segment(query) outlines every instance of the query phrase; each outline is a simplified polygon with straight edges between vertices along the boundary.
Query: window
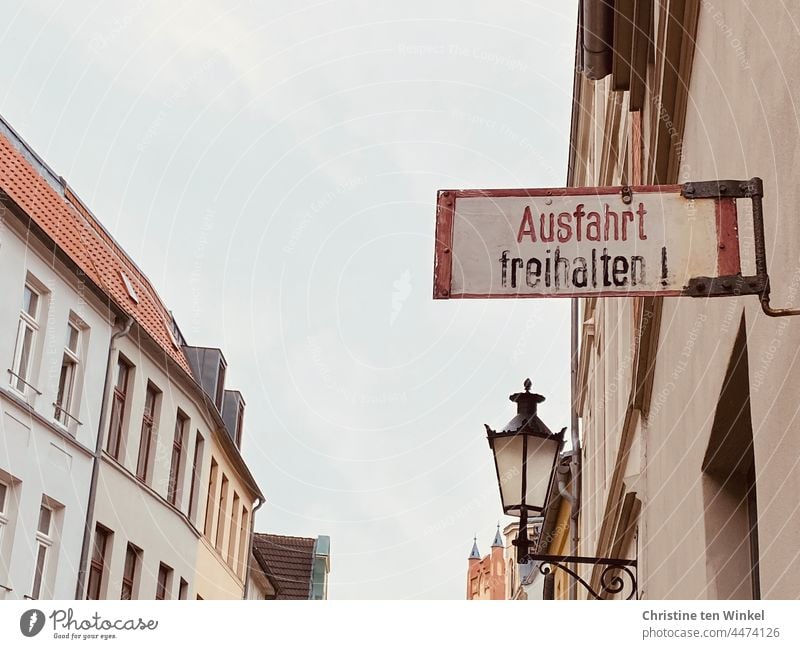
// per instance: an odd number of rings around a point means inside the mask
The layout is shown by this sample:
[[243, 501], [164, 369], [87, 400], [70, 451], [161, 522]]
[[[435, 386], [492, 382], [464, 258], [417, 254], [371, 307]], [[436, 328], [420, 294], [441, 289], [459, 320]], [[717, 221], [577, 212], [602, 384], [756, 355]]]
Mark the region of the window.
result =
[[110, 531], [100, 525], [96, 525], [95, 534], [90, 565], [87, 593], [87, 599], [92, 600], [97, 600], [101, 599], [105, 568], [106, 555]]
[[4, 531], [9, 521], [8, 503], [9, 497], [9, 486], [4, 482], [0, 482], [0, 585], [4, 585], [6, 582], [7, 563], [5, 559], [4, 544]]
[[756, 470], [751, 405], [751, 382], [748, 360], [747, 337], [744, 316], [742, 317], [716, 407], [703, 465], [702, 485], [704, 501], [703, 511], [706, 540], [705, 558], [708, 574], [708, 594], [715, 599], [761, 599]]
[[188, 583], [185, 579], [181, 578], [179, 584], [179, 593], [178, 600], [188, 600]]
[[13, 364], [10, 376], [11, 386], [24, 395], [29, 387], [34, 388], [31, 384], [31, 368], [34, 352], [34, 347], [39, 329], [38, 319], [41, 301], [41, 295], [30, 284], [26, 283], [24, 288], [22, 308], [20, 314]]
[[8, 488], [6, 484], [0, 481], [0, 549], [2, 549], [3, 532], [4, 526], [8, 523], [6, 501], [7, 500]]
[[237, 527], [237, 517], [239, 513], [239, 506], [240, 500], [238, 494], [234, 491], [232, 506], [230, 512], [229, 531], [229, 535], [226, 559], [228, 564], [234, 569], [235, 547], [235, 543]]
[[241, 515], [238, 559], [238, 573], [241, 578], [244, 578], [246, 567], [246, 553], [249, 543], [249, 514], [246, 508], [243, 505]]
[[218, 368], [215, 401], [217, 408], [221, 413], [224, 393], [224, 385], [226, 368], [223, 361], [220, 359]]
[[156, 416], [156, 404], [159, 393], [157, 389], [152, 383], [148, 382], [146, 392], [140, 439], [137, 466], [137, 477], [144, 482], [148, 482], [152, 460], [152, 457], [154, 428]]
[[238, 405], [236, 427], [236, 437], [235, 441], [236, 445], [240, 448], [241, 444], [243, 425], [244, 409], [244, 404], [240, 401]]
[[176, 421], [172, 449], [168, 487], [168, 501], [177, 507], [180, 507], [181, 477], [181, 469], [185, 432], [187, 427], [188, 419], [180, 410], [177, 411]]
[[135, 582], [137, 575], [141, 551], [133, 545], [128, 543], [126, 551], [125, 561], [123, 571], [122, 584], [120, 600], [131, 600], [136, 599], [136, 586]]
[[209, 540], [211, 539], [212, 535], [213, 517], [214, 507], [213, 508], [216, 485], [218, 474], [218, 466], [215, 460], [212, 457], [211, 464], [211, 468], [209, 478], [205, 519], [204, 533]]
[[116, 459], [120, 460], [122, 450], [124, 450], [122, 444], [125, 408], [129, 379], [132, 366], [121, 356], [119, 356], [117, 366], [117, 379], [114, 387], [112, 409], [111, 413], [109, 433], [107, 443], [107, 452]]
[[226, 506], [228, 487], [228, 480], [223, 473], [219, 499], [218, 517], [215, 546], [221, 553], [224, 536], [225, 522], [227, 517], [226, 512]]
[[199, 481], [203, 455], [204, 445], [204, 440], [199, 431], [197, 431], [196, 436], [193, 459], [191, 479], [189, 507], [188, 514], [191, 521], [194, 522], [197, 516], [196, 510], [199, 496], [199, 490], [200, 486]]
[[43, 502], [40, 506], [39, 518], [37, 527], [36, 538], [37, 549], [36, 552], [36, 561], [34, 575], [34, 579], [31, 592], [31, 599], [39, 599], [42, 593], [42, 587], [45, 580], [45, 576], [48, 562], [48, 555], [53, 542], [51, 531], [53, 515], [52, 509]]
[[172, 577], [172, 569], [168, 566], [160, 562], [159, 567], [156, 593], [155, 598], [157, 600], [164, 600], [169, 598], [169, 593]]
[[170, 318], [164, 322], [173, 346], [178, 350], [185, 342], [176, 323], [170, 312]]
[[129, 277], [123, 272], [119, 271], [125, 287], [127, 292], [129, 296], [134, 302], [138, 304], [139, 300], [138, 296], [132, 283]]
[[79, 353], [80, 329], [71, 321], [68, 325], [56, 399], [54, 406], [55, 410], [54, 416], [56, 420], [64, 426], [69, 427], [71, 422], [77, 422], [74, 411], [74, 388], [80, 360]]

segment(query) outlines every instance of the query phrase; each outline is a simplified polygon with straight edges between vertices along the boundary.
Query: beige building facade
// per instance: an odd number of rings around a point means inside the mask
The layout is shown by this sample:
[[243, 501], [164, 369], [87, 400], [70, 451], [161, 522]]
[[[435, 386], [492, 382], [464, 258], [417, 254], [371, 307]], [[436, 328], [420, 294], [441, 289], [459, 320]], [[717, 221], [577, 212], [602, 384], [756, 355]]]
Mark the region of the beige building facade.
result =
[[[580, 554], [638, 559], [638, 597], [650, 599], [702, 599], [797, 598], [800, 594], [800, 562], [796, 549], [800, 531], [800, 507], [794, 494], [800, 490], [800, 438], [798, 434], [800, 317], [766, 317], [756, 296], [714, 298], [611, 298], [582, 300], [579, 321], [578, 408], [582, 439]], [[570, 186], [667, 184], [718, 179], [763, 178], [766, 246], [773, 306], [800, 306], [800, 221], [794, 216], [800, 188], [796, 180], [800, 147], [800, 52], [796, 45], [796, 25], [800, 23], [800, 7], [778, 3], [712, 2], [705, 0], [662, 0], [648, 16], [641, 3], [620, 3], [605, 42], [613, 44], [605, 63], [578, 51], [590, 73], [576, 73], [572, 122]], [[739, 222], [743, 272], [754, 272], [752, 221], [740, 211]], [[602, 34], [604, 21], [588, 13], [584, 2], [583, 27]], [[598, 570], [581, 569], [582, 576], [597, 586]]]

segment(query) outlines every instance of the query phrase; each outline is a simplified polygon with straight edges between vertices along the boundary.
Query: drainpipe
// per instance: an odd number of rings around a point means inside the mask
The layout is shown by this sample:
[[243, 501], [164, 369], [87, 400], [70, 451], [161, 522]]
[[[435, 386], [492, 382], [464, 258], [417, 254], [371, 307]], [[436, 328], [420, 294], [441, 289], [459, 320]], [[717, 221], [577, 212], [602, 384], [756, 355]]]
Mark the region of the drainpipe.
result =
[[[578, 366], [579, 344], [578, 328], [579, 320], [579, 298], [571, 298], [571, 305], [571, 430], [572, 460], [570, 465], [572, 493], [569, 499], [571, 504], [570, 530], [571, 542], [571, 554], [576, 557], [579, 553], [578, 549], [579, 533], [578, 525], [581, 505], [581, 487], [582, 453], [579, 434], [578, 399]], [[570, 599], [577, 599], [577, 580], [573, 578], [570, 585]]]
[[245, 560], [245, 580], [244, 585], [243, 600], [247, 600], [247, 595], [250, 579], [250, 569], [249, 569], [252, 550], [252, 545], [254, 534], [254, 525], [256, 513], [265, 502], [265, 500], [259, 499], [257, 505], [252, 509], [250, 522], [249, 547]]
[[133, 324], [133, 319], [129, 315], [123, 329], [112, 336], [110, 341], [104, 387], [99, 420], [99, 425], [95, 450], [94, 454], [84, 533], [80, 559], [75, 598], [77, 600], [83, 599], [86, 576], [86, 568], [91, 540], [92, 532], [91, 526], [94, 515], [100, 460], [102, 454], [103, 434], [106, 427], [106, 420], [108, 413], [108, 396], [111, 390], [112, 378], [112, 365], [114, 356], [117, 349], [116, 344], [119, 339], [128, 335]]
[[612, 49], [614, 14], [613, 3], [609, 0], [582, 0], [579, 12], [581, 39], [581, 70], [586, 77], [591, 80], [600, 80], [612, 72]]
[[[576, 509], [576, 500], [573, 493], [568, 486], [569, 481], [570, 483], [571, 464], [570, 467], [564, 466], [559, 466], [557, 470], [557, 485], [560, 496], [566, 500], [570, 505], [570, 554], [574, 556], [577, 554], [575, 550], [575, 542], [576, 520], [573, 514]], [[569, 581], [569, 599], [575, 599], [577, 594], [575, 578], [570, 576]], [[570, 570], [577, 571], [577, 565], [575, 564], [570, 564]]]

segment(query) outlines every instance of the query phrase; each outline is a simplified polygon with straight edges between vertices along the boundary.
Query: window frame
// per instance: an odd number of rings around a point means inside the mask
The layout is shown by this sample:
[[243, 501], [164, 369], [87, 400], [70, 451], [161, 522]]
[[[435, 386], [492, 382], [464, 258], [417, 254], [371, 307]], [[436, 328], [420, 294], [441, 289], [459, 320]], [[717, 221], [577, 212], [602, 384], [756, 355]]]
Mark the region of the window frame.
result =
[[[128, 394], [130, 390], [131, 376], [134, 365], [119, 353], [117, 361], [117, 377], [114, 383], [111, 397], [112, 401], [107, 441], [106, 446], [106, 452], [117, 461], [122, 461], [120, 456], [124, 449], [122, 445], [124, 434], [125, 415]], [[122, 388], [120, 388], [120, 374], [123, 367], [125, 371], [125, 376]]]
[[196, 525], [196, 520], [199, 513], [198, 509], [200, 494], [200, 474], [202, 469], [204, 448], [205, 448], [205, 440], [200, 431], [196, 430], [195, 443], [193, 454], [192, 473], [191, 478], [189, 502], [187, 515], [192, 523]]
[[5, 550], [5, 530], [11, 520], [12, 513], [10, 509], [10, 502], [13, 497], [12, 492], [14, 484], [4, 476], [0, 480], [0, 489], [2, 489], [2, 498], [0, 498], [0, 586], [7, 582], [10, 565], [10, 549], [7, 557]]
[[[146, 484], [149, 484], [153, 450], [153, 442], [157, 432], [158, 404], [161, 392], [152, 382], [148, 381], [145, 394], [144, 406], [137, 459], [136, 474], [137, 478]], [[152, 394], [151, 410], [147, 412], [148, 398]]]
[[229, 487], [229, 480], [223, 471], [222, 473], [220, 487], [220, 492], [218, 502], [217, 526], [214, 545], [221, 555], [224, 541], [225, 524], [227, 516], [227, 494]]
[[0, 488], [2, 488], [2, 497], [0, 497], [0, 517], [7, 516], [6, 504], [8, 500], [8, 496], [10, 491], [10, 485], [4, 480], [0, 479]]
[[231, 506], [228, 525], [229, 525], [229, 535], [228, 544], [225, 556], [226, 563], [236, 572], [235, 562], [237, 558], [238, 549], [235, 544], [235, 542], [239, 525], [237, 525], [240, 506], [240, 497], [234, 488], [233, 493], [232, 506]]
[[[54, 512], [53, 508], [43, 501], [40, 505], [39, 518], [37, 525], [35, 537], [36, 543], [36, 550], [33, 580], [31, 587], [30, 599], [40, 599], [46, 580], [50, 551], [53, 546], [54, 542], [52, 535], [52, 531], [54, 520]], [[43, 512], [47, 512], [47, 526], [45, 531], [41, 529]]]
[[[126, 553], [124, 559], [120, 595], [120, 600], [127, 601], [131, 601], [137, 599], [138, 595], [138, 589], [137, 578], [140, 571], [142, 551], [130, 542], [126, 545]], [[132, 556], [131, 575], [128, 574], [129, 560]], [[129, 593], [129, 597], [125, 597], [127, 586]]]
[[[75, 412], [75, 389], [81, 366], [80, 350], [83, 336], [83, 329], [71, 319], [67, 322], [67, 333], [62, 360], [62, 367], [59, 376], [59, 381], [54, 404], [54, 420], [64, 428], [70, 430], [72, 421], [79, 426], [81, 422], [78, 419]], [[66, 381], [62, 381], [65, 366], [69, 368], [69, 376]], [[72, 332], [76, 332], [75, 348], [71, 348]]]
[[204, 534], [210, 543], [213, 537], [214, 517], [216, 498], [216, 491], [220, 468], [218, 464], [212, 455], [210, 467], [207, 496], [207, 504], [205, 513]]
[[224, 396], [224, 386], [226, 371], [226, 366], [221, 357], [218, 365], [217, 380], [215, 398], [215, 404], [220, 412], [222, 411]]
[[238, 401], [237, 411], [236, 426], [235, 441], [237, 448], [241, 448], [242, 433], [243, 429], [244, 411], [245, 410], [243, 401]]
[[[157, 601], [161, 601], [170, 599], [172, 578], [174, 570], [166, 564], [160, 561], [157, 576], [155, 599]], [[162, 574], [164, 578], [162, 582]]]
[[[103, 582], [105, 578], [105, 572], [109, 542], [113, 533], [110, 530], [99, 524], [95, 525], [95, 531], [91, 549], [86, 597], [87, 600], [98, 600], [102, 599], [103, 591]], [[98, 540], [102, 538], [102, 547], [100, 550], [98, 560]], [[93, 583], [96, 583], [96, 593], [92, 592]], [[96, 582], [92, 580], [96, 577]]]
[[190, 421], [188, 417], [182, 410], [178, 409], [176, 415], [176, 419], [171, 451], [171, 455], [169, 476], [167, 484], [167, 499], [175, 508], [180, 508], [180, 501], [182, 494], [181, 484], [182, 480], [182, 462], [185, 444], [186, 431], [190, 428]]
[[[36, 299], [32, 315], [25, 307], [25, 293], [23, 292], [23, 303], [20, 309], [13, 359], [9, 380], [12, 388], [24, 397], [28, 397], [28, 388], [34, 390], [37, 394], [41, 394], [32, 384], [31, 370], [36, 349], [37, 341], [40, 330], [39, 318], [43, 299], [43, 291], [35, 287], [30, 280], [25, 280], [24, 291], [28, 290]], [[22, 354], [25, 347], [25, 335], [30, 331], [27, 354]], [[23, 355], [25, 359], [23, 368]]]

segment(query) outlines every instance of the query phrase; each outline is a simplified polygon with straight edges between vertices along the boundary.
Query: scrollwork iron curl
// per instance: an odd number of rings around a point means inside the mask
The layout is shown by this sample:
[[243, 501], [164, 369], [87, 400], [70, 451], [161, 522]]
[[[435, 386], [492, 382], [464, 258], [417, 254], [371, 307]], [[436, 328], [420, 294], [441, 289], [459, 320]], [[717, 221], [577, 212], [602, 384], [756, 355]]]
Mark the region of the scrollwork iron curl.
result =
[[540, 573], [545, 576], [551, 574], [555, 568], [568, 574], [581, 584], [593, 598], [598, 600], [605, 599], [610, 595], [615, 595], [626, 592], [626, 585], [630, 590], [625, 598], [627, 600], [638, 599], [638, 589], [636, 576], [629, 566], [615, 564], [605, 565], [597, 561], [595, 565], [603, 565], [599, 580], [600, 588], [598, 593], [582, 578], [574, 571], [562, 562], [552, 559], [541, 560], [538, 567]]

